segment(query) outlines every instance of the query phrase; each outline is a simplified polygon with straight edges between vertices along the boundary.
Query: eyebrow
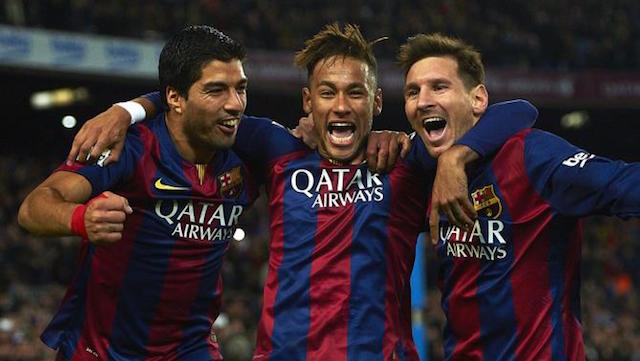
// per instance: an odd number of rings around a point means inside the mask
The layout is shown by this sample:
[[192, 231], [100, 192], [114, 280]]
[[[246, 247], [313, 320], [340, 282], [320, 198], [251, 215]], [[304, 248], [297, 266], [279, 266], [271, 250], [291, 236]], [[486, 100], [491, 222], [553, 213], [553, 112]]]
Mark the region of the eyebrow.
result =
[[[358, 82], [352, 82], [347, 85], [347, 90], [350, 90], [356, 88], [361, 88], [366, 89], [366, 85], [364, 83]], [[327, 81], [321, 81], [318, 83], [318, 87], [321, 86], [327, 86], [334, 89], [338, 87], [333, 82]]]
[[[204, 83], [202, 86], [203, 89], [205, 89], [217, 87], [227, 87], [230, 85], [226, 82], [222, 81], [209, 81], [211, 82]], [[237, 85], [246, 85], [248, 82], [248, 78], [244, 78], [242, 79], [235, 84]]]

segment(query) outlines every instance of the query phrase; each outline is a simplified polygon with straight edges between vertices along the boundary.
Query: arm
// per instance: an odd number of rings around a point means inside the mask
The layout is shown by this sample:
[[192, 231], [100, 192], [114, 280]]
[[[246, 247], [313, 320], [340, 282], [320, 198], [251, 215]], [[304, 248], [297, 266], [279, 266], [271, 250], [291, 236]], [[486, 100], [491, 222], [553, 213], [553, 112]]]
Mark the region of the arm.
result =
[[459, 227], [464, 228], [473, 226], [474, 220], [477, 216], [475, 210], [468, 197], [468, 181], [464, 170], [465, 166], [476, 160], [491, 154], [498, 150], [508, 138], [522, 130], [530, 127], [534, 124], [538, 114], [537, 110], [530, 102], [523, 100], [515, 100], [493, 104], [488, 108], [476, 125], [471, 129], [452, 147], [440, 155], [432, 191], [431, 202], [431, 209], [429, 219], [430, 233], [432, 241], [437, 240], [439, 221], [439, 214], [445, 214], [451, 223]]
[[543, 197], [560, 213], [567, 216], [580, 217], [591, 215], [613, 215], [623, 218], [640, 216], [640, 163], [626, 163], [597, 156], [579, 148], [550, 133], [539, 131], [532, 131], [525, 139], [525, 163], [526, 171], [536, 190]]
[[[142, 106], [142, 109], [138, 108], [137, 114], [126, 110], [121, 103], [116, 103], [108, 109], [85, 123], [76, 135], [73, 142], [72, 147], [67, 157], [67, 164], [70, 165], [76, 160], [85, 161], [92, 159], [97, 159], [107, 148], [111, 148], [107, 158], [104, 161], [104, 165], [117, 161], [122, 150], [126, 133], [129, 126], [135, 122], [153, 118], [163, 106], [161, 100], [159, 92], [153, 92], [137, 98], [128, 103], [134, 102]], [[134, 120], [132, 122], [132, 115], [137, 115]]]
[[54, 173], [42, 183], [25, 198], [19, 210], [18, 221], [21, 226], [34, 234], [48, 236], [79, 234], [78, 224], [74, 225], [74, 216], [76, 222], [82, 222], [84, 230], [89, 240], [97, 244], [115, 242], [122, 237], [123, 224], [127, 214], [133, 213], [126, 199], [110, 192], [106, 192], [100, 197], [89, 203], [86, 207], [82, 204], [88, 200], [92, 191], [91, 183], [81, 175], [71, 172], [59, 171]]

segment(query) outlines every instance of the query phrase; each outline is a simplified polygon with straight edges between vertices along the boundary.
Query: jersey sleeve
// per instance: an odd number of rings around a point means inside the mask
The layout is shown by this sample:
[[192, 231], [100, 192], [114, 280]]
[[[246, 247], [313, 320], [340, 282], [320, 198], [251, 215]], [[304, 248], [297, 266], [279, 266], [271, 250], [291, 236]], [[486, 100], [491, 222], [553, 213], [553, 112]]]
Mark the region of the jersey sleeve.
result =
[[138, 128], [135, 126], [128, 132], [122, 152], [117, 162], [113, 162], [106, 166], [102, 166], [97, 164], [83, 165], [79, 163], [75, 163], [68, 167], [65, 163], [55, 170], [71, 171], [83, 176], [90, 182], [92, 190], [91, 197], [92, 198], [105, 191], [115, 189], [121, 184], [130, 179], [134, 172], [142, 151], [142, 144], [140, 140]]
[[435, 174], [437, 164], [437, 160], [430, 155], [427, 150], [426, 147], [420, 137], [418, 137], [415, 132], [410, 134], [411, 142], [411, 148], [404, 160], [408, 165], [411, 168], [420, 172], [425, 175], [431, 175]]
[[535, 123], [538, 113], [537, 109], [530, 102], [520, 99], [497, 103], [488, 107], [486, 111], [474, 127], [471, 128], [463, 137], [458, 140], [457, 144], [464, 145], [472, 149], [483, 158], [499, 150], [506, 140], [511, 136], [526, 128], [532, 127]]
[[157, 114], [158, 113], [163, 109], [164, 109], [164, 105], [159, 91], [154, 91], [156, 92], [152, 92], [142, 95], [141, 97], [150, 101], [151, 101], [156, 109]]
[[640, 163], [629, 163], [607, 159], [585, 151], [552, 134], [533, 129], [524, 139], [524, 160], [526, 170], [536, 189], [559, 213], [569, 216], [604, 215], [614, 215], [623, 218], [640, 216]]
[[235, 142], [232, 149], [240, 158], [244, 162], [250, 165], [252, 169], [262, 172], [272, 160], [286, 154], [305, 149], [307, 149], [302, 141], [292, 136], [286, 128], [280, 124], [270, 119], [266, 118], [250, 116], [243, 116], [238, 128]]

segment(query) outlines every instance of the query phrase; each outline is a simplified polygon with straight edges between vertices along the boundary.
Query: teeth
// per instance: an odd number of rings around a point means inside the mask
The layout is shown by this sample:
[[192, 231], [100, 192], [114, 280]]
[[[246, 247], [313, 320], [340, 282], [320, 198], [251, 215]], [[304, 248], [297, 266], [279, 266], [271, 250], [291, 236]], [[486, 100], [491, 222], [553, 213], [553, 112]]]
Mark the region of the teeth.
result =
[[447, 121], [443, 118], [439, 117], [430, 117], [432, 118], [427, 118], [423, 120], [423, 125], [425, 125], [432, 122], [443, 121]]
[[238, 125], [239, 121], [238, 117], [233, 119], [229, 119], [221, 121], [221, 124], [225, 126], [232, 127]]
[[329, 125], [333, 126], [344, 127], [351, 126], [352, 124], [353, 123], [345, 122], [334, 122]]

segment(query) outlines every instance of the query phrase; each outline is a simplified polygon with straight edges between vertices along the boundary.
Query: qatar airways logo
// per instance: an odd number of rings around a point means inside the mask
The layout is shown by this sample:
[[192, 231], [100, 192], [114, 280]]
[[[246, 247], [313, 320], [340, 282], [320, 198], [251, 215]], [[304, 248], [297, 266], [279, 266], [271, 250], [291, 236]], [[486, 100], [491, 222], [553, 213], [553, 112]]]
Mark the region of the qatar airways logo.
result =
[[157, 200], [155, 207], [155, 214], [164, 222], [169, 226], [173, 228], [171, 236], [194, 240], [207, 241], [222, 241], [231, 239], [234, 233], [236, 224], [243, 211], [243, 206], [239, 205], [232, 205], [216, 204], [191, 200], [187, 202], [175, 200]]
[[357, 169], [355, 170], [335, 168], [333, 169], [322, 169], [317, 180], [313, 173], [305, 169], [298, 169], [291, 174], [291, 185], [294, 191], [305, 195], [306, 197], [314, 199], [312, 206], [314, 208], [320, 208], [341, 207], [360, 202], [377, 202], [382, 201], [384, 197], [383, 188], [383, 183], [378, 174], [371, 173], [368, 169], [366, 170]]
[[468, 230], [463, 230], [446, 222], [441, 223], [439, 236], [440, 240], [446, 248], [446, 257], [486, 259], [491, 261], [503, 259], [507, 256], [507, 252], [505, 248], [506, 241], [503, 235], [504, 223], [499, 220], [485, 220], [481, 226], [481, 220], [476, 220], [472, 229]]

